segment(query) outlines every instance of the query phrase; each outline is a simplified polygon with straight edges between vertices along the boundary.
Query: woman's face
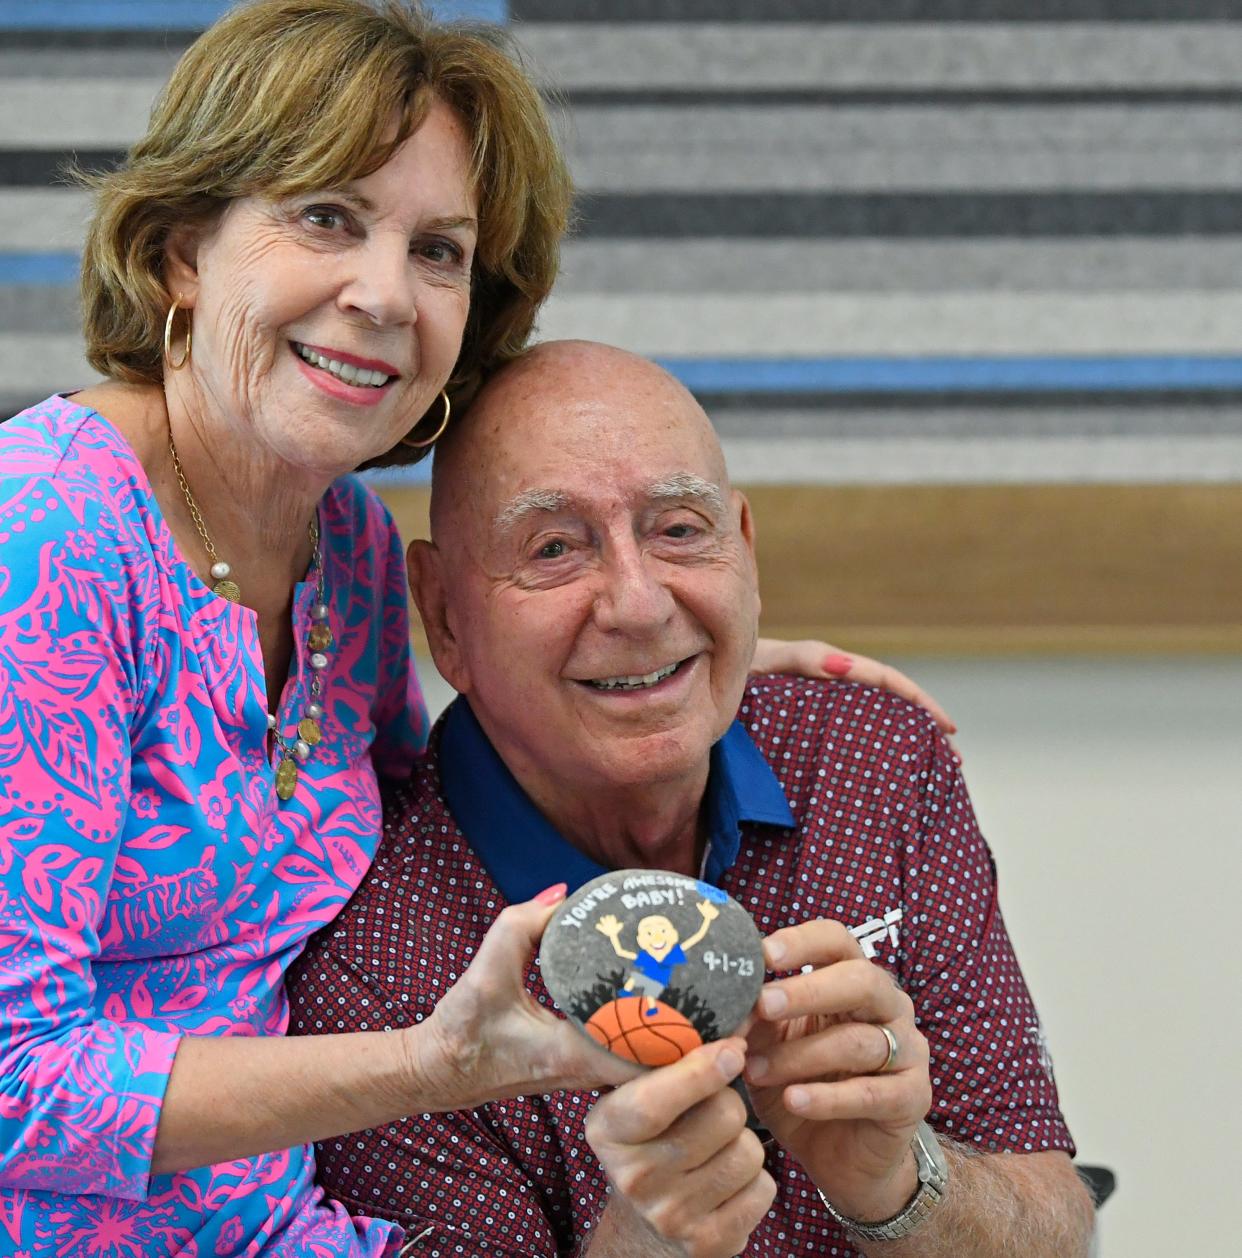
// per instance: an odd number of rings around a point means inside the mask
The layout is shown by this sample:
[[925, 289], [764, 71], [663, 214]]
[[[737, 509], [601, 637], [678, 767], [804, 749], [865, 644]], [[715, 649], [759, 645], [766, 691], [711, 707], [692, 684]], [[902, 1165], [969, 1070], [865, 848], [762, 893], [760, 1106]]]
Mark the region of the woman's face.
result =
[[463, 126], [448, 106], [436, 101], [419, 128], [380, 170], [357, 181], [276, 202], [253, 196], [230, 203], [216, 225], [197, 240], [173, 241], [169, 253], [169, 284], [193, 310], [193, 354], [188, 368], [167, 376], [170, 390], [190, 385], [199, 421], [223, 422], [230, 431], [202, 434], [219, 450], [221, 441], [239, 442], [249, 458], [274, 458], [311, 476], [335, 476], [392, 447], [432, 404], [457, 359], [468, 311], [471, 267], [477, 232], [477, 204], [469, 176], [469, 146]]

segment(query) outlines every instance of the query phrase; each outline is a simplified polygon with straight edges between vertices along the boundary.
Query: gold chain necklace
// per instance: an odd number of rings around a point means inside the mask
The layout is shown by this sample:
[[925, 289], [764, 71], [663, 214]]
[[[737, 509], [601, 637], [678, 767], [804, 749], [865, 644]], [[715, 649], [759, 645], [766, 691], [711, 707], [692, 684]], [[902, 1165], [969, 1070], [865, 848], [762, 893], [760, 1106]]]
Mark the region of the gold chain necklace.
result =
[[231, 570], [229, 563], [220, 560], [213, 543], [207, 531], [199, 509], [190, 489], [170, 431], [169, 436], [169, 446], [175, 473], [194, 524], [210, 560], [210, 574], [215, 582], [212, 588], [215, 594], [233, 603], [240, 603], [241, 593], [239, 586], [230, 578]]
[[[316, 512], [310, 521], [307, 531], [313, 547], [313, 565], [316, 576], [316, 596], [310, 612], [311, 625], [307, 637], [308, 659], [310, 671], [306, 706], [293, 738], [281, 733], [278, 715], [268, 713], [267, 728], [282, 750], [281, 760], [275, 772], [276, 793], [283, 802], [289, 800], [296, 791], [299, 774], [298, 766], [309, 759], [315, 746], [321, 742], [324, 709], [321, 703], [324, 671], [328, 668], [327, 648], [332, 645], [333, 637], [328, 621], [329, 610], [326, 601], [323, 557], [320, 545], [320, 531]], [[175, 472], [192, 519], [211, 562], [210, 573], [215, 582], [213, 592], [233, 603], [239, 603], [241, 595], [238, 585], [230, 579], [231, 567], [219, 558], [188, 484], [170, 432], [169, 445]]]

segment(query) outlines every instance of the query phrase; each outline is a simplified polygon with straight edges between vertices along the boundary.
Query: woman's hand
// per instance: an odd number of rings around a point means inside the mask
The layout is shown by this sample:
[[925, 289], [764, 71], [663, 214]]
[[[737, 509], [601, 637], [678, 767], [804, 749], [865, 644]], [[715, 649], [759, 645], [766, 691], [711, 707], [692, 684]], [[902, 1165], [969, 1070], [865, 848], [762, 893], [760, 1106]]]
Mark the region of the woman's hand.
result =
[[537, 1003], [524, 987], [528, 963], [547, 924], [564, 898], [564, 884], [543, 892], [539, 898], [504, 909], [488, 931], [472, 963], [424, 1022], [401, 1032], [407, 1039], [412, 1083], [419, 1098], [410, 1111], [444, 1111], [472, 1107], [498, 1099], [565, 1089], [586, 1090], [623, 1083], [643, 1070], [596, 1045], [576, 1027]]
[[506, 909], [489, 930], [472, 964], [424, 1022], [395, 1032], [374, 1031], [302, 1036], [187, 1036], [177, 1047], [157, 1131], [152, 1163], [153, 1173], [162, 1174], [233, 1160], [382, 1125], [415, 1113], [469, 1108], [494, 1099], [567, 1088], [588, 1089], [624, 1082], [641, 1070], [597, 1046], [571, 1024], [538, 1005], [524, 987], [530, 955], [566, 890], [561, 886], [544, 893], [544, 903], [532, 901]]
[[952, 736], [958, 728], [937, 702], [911, 679], [897, 669], [871, 658], [843, 651], [829, 644], [815, 640], [789, 641], [761, 638], [757, 642], [750, 669], [751, 673], [783, 673], [806, 677], [847, 681], [884, 689], [928, 711], [942, 732]]

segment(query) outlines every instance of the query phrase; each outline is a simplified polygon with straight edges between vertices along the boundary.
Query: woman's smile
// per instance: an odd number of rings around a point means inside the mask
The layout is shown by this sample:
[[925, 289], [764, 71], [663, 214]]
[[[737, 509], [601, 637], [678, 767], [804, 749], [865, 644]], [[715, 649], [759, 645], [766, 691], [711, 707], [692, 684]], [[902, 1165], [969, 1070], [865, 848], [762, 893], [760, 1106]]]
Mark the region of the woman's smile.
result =
[[396, 367], [385, 361], [361, 358], [342, 350], [323, 346], [304, 344], [296, 341], [291, 343], [295, 351], [306, 361], [329, 372], [348, 383], [380, 388], [401, 374]]
[[355, 359], [338, 351], [324, 352], [291, 341], [291, 347], [300, 373], [316, 388], [334, 399], [365, 407], [376, 406], [391, 393], [393, 384], [401, 377], [395, 370], [386, 371], [358, 364], [366, 360]]

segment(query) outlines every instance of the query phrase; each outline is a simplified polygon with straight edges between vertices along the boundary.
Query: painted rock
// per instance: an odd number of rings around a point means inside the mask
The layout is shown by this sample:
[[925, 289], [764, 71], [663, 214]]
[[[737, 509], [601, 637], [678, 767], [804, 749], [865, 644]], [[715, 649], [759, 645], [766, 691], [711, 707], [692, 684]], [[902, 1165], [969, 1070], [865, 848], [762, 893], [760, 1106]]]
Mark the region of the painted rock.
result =
[[561, 905], [544, 934], [538, 958], [544, 982], [559, 1008], [598, 1043], [625, 1058], [650, 1066], [669, 1064], [700, 1044], [733, 1035], [753, 1008], [764, 979], [761, 938], [749, 914], [722, 890], [691, 877], [666, 871], [633, 869], [608, 873], [584, 885]]

